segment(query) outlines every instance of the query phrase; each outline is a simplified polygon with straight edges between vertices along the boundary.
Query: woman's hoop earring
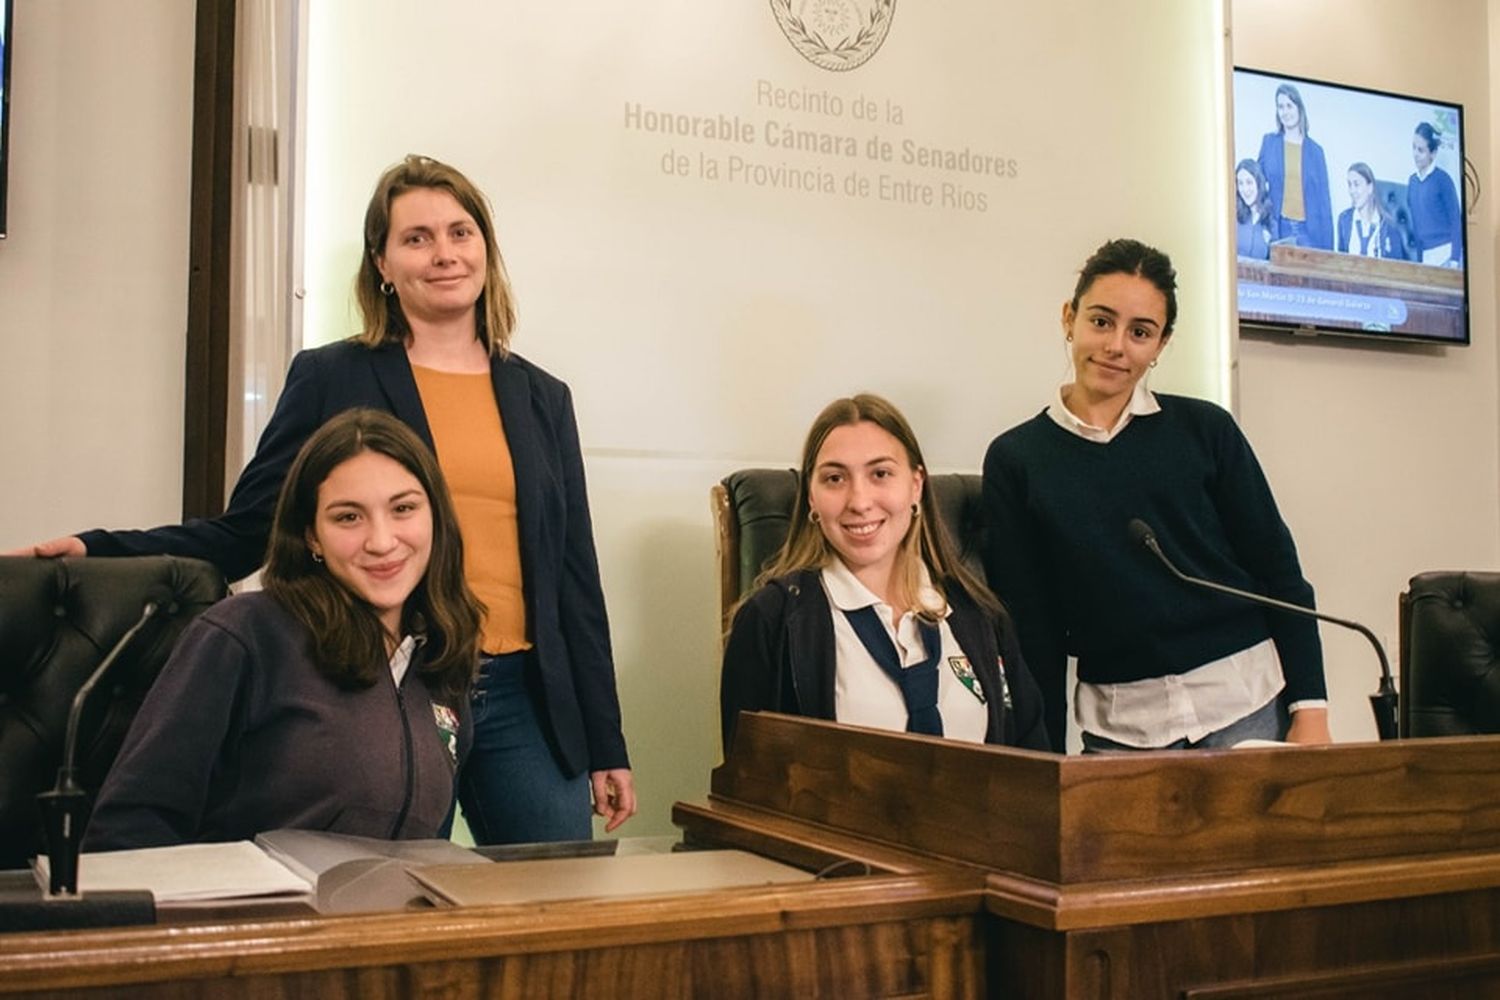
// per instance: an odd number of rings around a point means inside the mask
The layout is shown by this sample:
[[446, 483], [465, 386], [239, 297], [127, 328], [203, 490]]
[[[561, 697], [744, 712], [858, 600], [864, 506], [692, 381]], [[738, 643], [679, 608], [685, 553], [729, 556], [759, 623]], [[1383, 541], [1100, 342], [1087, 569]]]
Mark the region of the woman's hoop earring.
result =
[[920, 508], [918, 503], [914, 502], [911, 506], [911, 516], [915, 519], [919, 518], [921, 514]]
[[1158, 361], [1157, 359], [1153, 359], [1149, 364], [1149, 368], [1153, 368], [1157, 367]]
[[809, 521], [815, 525], [821, 523], [821, 514], [816, 510], [809, 510], [808, 516]]
[[384, 295], [388, 297], [394, 294], [395, 288], [391, 282], [387, 281], [382, 281], [378, 287], [380, 292]]
[[324, 561], [323, 555], [315, 551], [311, 551], [311, 556], [314, 562], [321, 565]]

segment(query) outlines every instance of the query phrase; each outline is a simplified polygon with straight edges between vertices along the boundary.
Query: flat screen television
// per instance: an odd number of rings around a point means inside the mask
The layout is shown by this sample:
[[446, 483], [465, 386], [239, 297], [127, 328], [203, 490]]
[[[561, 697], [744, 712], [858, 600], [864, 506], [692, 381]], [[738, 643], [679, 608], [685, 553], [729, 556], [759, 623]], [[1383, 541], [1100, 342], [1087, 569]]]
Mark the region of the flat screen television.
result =
[[1233, 235], [1237, 260], [1238, 313], [1241, 328], [1465, 345], [1470, 343], [1463, 110], [1461, 105], [1237, 67], [1233, 73], [1234, 164]]
[[11, 28], [13, 17], [12, 0], [0, 0], [0, 239], [5, 239], [7, 232], [7, 207], [8, 167], [10, 156], [9, 137], [10, 68], [12, 59]]

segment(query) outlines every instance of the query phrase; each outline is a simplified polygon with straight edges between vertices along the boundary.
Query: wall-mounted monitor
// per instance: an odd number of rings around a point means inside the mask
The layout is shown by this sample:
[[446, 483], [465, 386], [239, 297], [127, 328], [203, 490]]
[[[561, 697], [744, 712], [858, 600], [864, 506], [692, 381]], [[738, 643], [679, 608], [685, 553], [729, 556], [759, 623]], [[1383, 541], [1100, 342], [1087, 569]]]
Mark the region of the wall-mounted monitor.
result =
[[9, 132], [10, 110], [10, 69], [12, 61], [13, 0], [0, 0], [0, 239], [4, 239], [7, 233], [7, 204], [8, 170], [10, 155]]
[[1242, 328], [1466, 345], [1470, 341], [1463, 111], [1461, 105], [1237, 67], [1234, 71], [1234, 237], [1237, 260], [1239, 320]]

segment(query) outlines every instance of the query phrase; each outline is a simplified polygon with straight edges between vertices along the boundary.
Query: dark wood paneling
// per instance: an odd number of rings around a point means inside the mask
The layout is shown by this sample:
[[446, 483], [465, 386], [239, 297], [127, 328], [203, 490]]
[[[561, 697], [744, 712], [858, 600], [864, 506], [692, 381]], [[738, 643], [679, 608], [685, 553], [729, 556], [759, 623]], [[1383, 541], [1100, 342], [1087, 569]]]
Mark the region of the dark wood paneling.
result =
[[[1099, 983], [1101, 993], [1084, 988], [1070, 995], [1128, 997], [1255, 997], [1494, 996], [1498, 994], [1444, 991], [1471, 989], [1475, 983], [1494, 982], [1500, 971], [1500, 892], [1490, 890], [1327, 907], [1314, 907], [1067, 934], [1067, 975], [1074, 984]], [[1419, 982], [1442, 988], [1432, 993], [1410, 992]], [[1018, 995], [1039, 997], [1057, 995], [1023, 992]], [[1109, 970], [1102, 983], [1097, 977], [1100, 968]]]
[[231, 283], [234, 54], [237, 0], [196, 0], [188, 302], [186, 326], [183, 482], [183, 518], [214, 516], [223, 511], [229, 372], [230, 287]]

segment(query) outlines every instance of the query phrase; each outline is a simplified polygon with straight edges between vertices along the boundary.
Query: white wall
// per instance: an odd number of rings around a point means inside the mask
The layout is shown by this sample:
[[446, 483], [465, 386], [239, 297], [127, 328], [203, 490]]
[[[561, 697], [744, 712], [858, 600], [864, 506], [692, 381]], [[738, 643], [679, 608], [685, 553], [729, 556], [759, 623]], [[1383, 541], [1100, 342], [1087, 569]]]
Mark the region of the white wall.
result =
[[[1370, 346], [1335, 340], [1243, 339], [1239, 348], [1239, 416], [1269, 475], [1324, 610], [1370, 624], [1396, 658], [1397, 596], [1413, 573], [1436, 569], [1495, 569], [1500, 551], [1500, 432], [1497, 428], [1496, 195], [1500, 188], [1494, 117], [1500, 107], [1497, 0], [1454, 0], [1421, 6], [1401, 0], [1235, 0], [1232, 12], [1233, 60], [1251, 67], [1464, 104], [1467, 151], [1480, 171], [1485, 196], [1469, 226], [1472, 347], [1462, 348]], [[1367, 643], [1355, 634], [1324, 626], [1335, 739], [1374, 739], [1374, 728], [1365, 696], [1375, 688], [1375, 665]]]
[[[94, 524], [136, 526], [175, 519], [180, 502], [182, 351], [186, 293], [193, 0], [16, 0], [10, 237], [0, 247], [0, 454], [9, 503], [0, 525], [0, 549]], [[1491, 123], [1500, 98], [1499, 0], [1449, 0], [1442, 21], [1402, 0], [1237, 0], [1233, 12], [1237, 58], [1252, 66], [1465, 102], [1470, 153], [1485, 174], [1484, 224], [1472, 230], [1475, 346], [1446, 352], [1247, 340], [1239, 347], [1242, 419], [1270, 474], [1325, 608], [1370, 621], [1394, 643], [1396, 594], [1411, 572], [1441, 566], [1494, 566], [1500, 545], [1495, 274], [1500, 139]], [[1038, 170], [1056, 170], [1099, 201], [1089, 211], [1054, 210], [1055, 226], [1018, 228], [1006, 217], [958, 227], [975, 256], [939, 293], [994, 284], [967, 322], [985, 362], [959, 374], [969, 388], [951, 399], [917, 371], [924, 330], [875, 331], [888, 358], [865, 378], [905, 403], [941, 465], [972, 469], [989, 434], [1035, 409], [1062, 362], [1053, 317], [1081, 255], [1097, 237], [1129, 229], [1160, 240], [1201, 277], [1185, 287], [1203, 352], [1191, 353], [1187, 327], [1162, 371], [1165, 387], [1210, 394], [1222, 341], [1214, 221], [1188, 206], [1225, 194], [1203, 180], [1177, 201], [1144, 190], [1130, 171], [1157, 169], [1160, 132], [1115, 118], [1097, 102], [1114, 91], [1157, 95], [1130, 103], [1152, 122], [1172, 122], [1162, 93], [1181, 95], [1195, 121], [1212, 116], [1211, 4], [1166, 0], [1131, 7], [1151, 41], [1131, 49], [1113, 22], [1108, 31], [1082, 32], [1093, 5], [1075, 0], [1048, 19], [1026, 7], [980, 33], [958, 18], [925, 22], [920, 4], [902, 4], [890, 49], [843, 86], [872, 87], [900, 61], [956, 35], [957, 83], [949, 85]], [[645, 794], [645, 814], [625, 832], [664, 832], [671, 800], [701, 797], [717, 750], [715, 600], [706, 487], [736, 465], [792, 462], [802, 429], [833, 383], [788, 392], [761, 378], [731, 397], [686, 397], [717, 420], [763, 419], [756, 437], [725, 451], [615, 446], [611, 431], [634, 397], [609, 391], [609, 367], [588, 361], [590, 348], [620, 335], [617, 325], [579, 326], [570, 297], [614, 291], [586, 280], [588, 225], [532, 187], [547, 171], [499, 158], [472, 171], [495, 197], [526, 320], [517, 346], [577, 384], [627, 724]], [[350, 102], [383, 112], [371, 89], [380, 80], [404, 94], [476, 102], [507, 86], [536, 114], [533, 129], [577, 125], [577, 118], [547, 118], [548, 94], [516, 84], [487, 41], [484, 56], [427, 47], [416, 63], [396, 61], [353, 78]], [[386, 117], [359, 163], [337, 178], [360, 206], [378, 167], [411, 149], [470, 162], [446, 142], [475, 130], [504, 155], [508, 135], [490, 125], [452, 129], [421, 111]], [[1375, 684], [1359, 640], [1328, 632], [1336, 736], [1370, 735], [1365, 695]], [[822, 80], [750, 19], [729, 46], [770, 62], [778, 78]], [[624, 148], [637, 172], [596, 176], [622, 200], [667, 199], [644, 146]], [[664, 298], [680, 289], [640, 261], [662, 252], [649, 225], [613, 259]], [[589, 35], [582, 7], [570, 43], [593, 37], [594, 74], [630, 60], [630, 46]], [[772, 330], [749, 311], [702, 332], [753, 347]], [[771, 314], [791, 322], [798, 301], [829, 302], [814, 255], [801, 288]], [[446, 72], [463, 59], [485, 63], [493, 82], [456, 92]], [[1171, 89], [1155, 68], [1187, 55], [1196, 86]], [[903, 215], [914, 240], [951, 236], [941, 218]], [[922, 315], [903, 295], [897, 271], [875, 283], [896, 309]], [[781, 199], [750, 204], [782, 227], [797, 203]], [[364, 18], [365, 30], [404, 33], [405, 15]], [[675, 392], [692, 393], [697, 367], [671, 368]], [[338, 305], [317, 340], [337, 336], [348, 319]], [[752, 277], [766, 262], [752, 254], [728, 262]], [[713, 64], [710, 32], [692, 36], [707, 66]], [[347, 247], [329, 279], [346, 288]], [[693, 200], [661, 201], [679, 213], [705, 210]], [[358, 223], [339, 217], [328, 232], [352, 236]], [[659, 1], [664, 31], [672, 11], [699, 7]], [[992, 43], [990, 57], [970, 60], [969, 48]], [[667, 416], [690, 423], [702, 414], [683, 408]], [[525, 36], [498, 49], [534, 44]]]
[[[448, 4], [409, 18], [404, 0], [326, 0], [310, 8], [306, 342], [326, 342], [349, 333], [348, 288], [358, 260], [360, 219], [377, 172], [409, 151], [456, 163], [489, 193], [521, 308], [516, 350], [571, 382], [577, 402], [628, 737], [642, 792], [642, 815], [626, 832], [666, 832], [671, 801], [701, 798], [718, 752], [718, 614], [708, 488], [743, 465], [792, 465], [809, 422], [828, 400], [866, 388], [887, 394], [908, 413], [935, 468], [976, 470], [990, 438], [1040, 409], [1064, 370], [1058, 311], [1085, 256], [1109, 236], [1136, 235], [1171, 249], [1184, 276], [1180, 332], [1158, 375], [1161, 386], [1222, 399], [1227, 395], [1227, 175], [1220, 117], [1224, 8], [1197, 0], [1108, 5], [1089, 0], [998, 6], [987, 0], [899, 4], [885, 47], [859, 70], [832, 74], [809, 65], [786, 42], [767, 5], [650, 0], [619, 6], [580, 0]], [[871, 161], [863, 152], [870, 137], [997, 154], [1017, 161], [1015, 178], [988, 179]], [[626, 106], [743, 120], [758, 138], [744, 145], [662, 135], [631, 126]], [[986, 197], [983, 211], [881, 201], [879, 175], [934, 185], [955, 181]], [[834, 174], [840, 191], [827, 195], [730, 180], [730, 157]], [[859, 155], [848, 157], [771, 148], [764, 127], [772, 121], [858, 139]], [[764, 102], [760, 84], [839, 97], [843, 114], [796, 113]], [[852, 169], [871, 180], [870, 197], [848, 197], [841, 185]], [[662, 171], [667, 153], [687, 157], [688, 177]], [[698, 174], [700, 155], [720, 161], [718, 181]], [[877, 122], [851, 113], [859, 99], [880, 109]]]
[[0, 439], [7, 508], [0, 522], [0, 551], [94, 525], [142, 526], [180, 517], [194, 15], [194, 0], [15, 0], [10, 112], [9, 238], [0, 242]]

